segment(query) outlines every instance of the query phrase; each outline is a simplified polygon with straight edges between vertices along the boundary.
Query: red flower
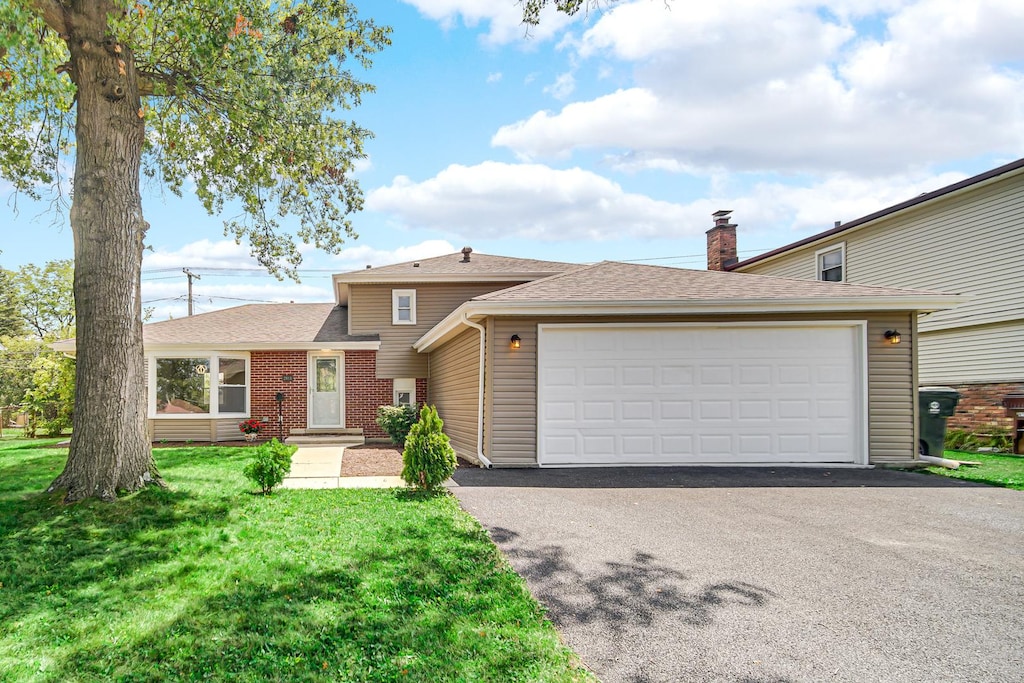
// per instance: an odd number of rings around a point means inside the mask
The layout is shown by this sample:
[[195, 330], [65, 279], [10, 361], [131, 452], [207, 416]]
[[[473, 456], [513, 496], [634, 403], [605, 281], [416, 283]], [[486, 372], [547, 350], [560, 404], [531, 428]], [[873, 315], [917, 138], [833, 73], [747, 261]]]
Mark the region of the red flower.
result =
[[255, 418], [250, 418], [239, 423], [238, 426], [241, 432], [248, 434], [258, 433], [266, 427], [266, 424]]

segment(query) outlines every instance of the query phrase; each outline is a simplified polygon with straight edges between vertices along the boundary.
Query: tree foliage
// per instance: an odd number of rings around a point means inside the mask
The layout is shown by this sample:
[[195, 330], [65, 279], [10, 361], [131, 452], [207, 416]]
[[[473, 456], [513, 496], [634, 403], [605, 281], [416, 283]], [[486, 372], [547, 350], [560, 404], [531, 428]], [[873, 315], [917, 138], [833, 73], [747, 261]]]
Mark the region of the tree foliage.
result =
[[24, 333], [24, 319], [22, 314], [20, 293], [16, 283], [16, 273], [0, 268], [0, 337], [18, 337]]
[[42, 268], [32, 264], [23, 265], [17, 272], [14, 279], [20, 295], [21, 316], [37, 338], [53, 340], [73, 335], [75, 315], [73, 287], [73, 262], [68, 259], [47, 262]]
[[618, 0], [607, 0], [603, 3], [599, 0], [520, 0], [523, 8], [523, 22], [529, 25], [535, 26], [540, 24], [542, 10], [550, 6], [554, 6], [556, 10], [569, 16], [574, 16], [582, 10], [586, 13], [600, 8], [602, 4], [610, 4]]
[[[358, 18], [354, 6], [334, 0], [291, 2], [199, 0], [184, 3], [173, 0], [108, 0], [110, 12], [104, 47], [120, 62], [117, 72], [105, 76], [106, 97], [115, 99], [136, 91], [141, 99], [137, 114], [146, 131], [141, 168], [146, 175], [164, 182], [177, 195], [190, 185], [210, 214], [231, 213], [224, 222], [225, 234], [250, 243], [254, 257], [275, 272], [292, 271], [302, 258], [282, 219], [298, 218], [297, 238], [333, 253], [353, 231], [348, 215], [362, 207], [362, 194], [352, 175], [355, 161], [365, 156], [363, 143], [372, 133], [339, 115], [357, 105], [373, 87], [358, 76], [370, 66], [370, 57], [389, 43], [390, 29]], [[68, 15], [80, 1], [37, 0], [5, 3], [0, 10], [0, 175], [31, 196], [57, 181], [62, 158], [75, 154], [74, 116], [77, 85], [68, 47]]]
[[33, 380], [34, 370], [32, 366], [35, 358], [46, 350], [44, 343], [39, 340], [20, 336], [0, 336], [0, 372], [0, 407], [23, 404], [26, 393], [33, 388]]
[[437, 489], [453, 474], [457, 466], [456, 454], [450, 444], [449, 438], [443, 431], [443, 422], [434, 406], [424, 405], [420, 412], [420, 420], [412, 426], [405, 441], [401, 476], [411, 487], [431, 491]]
[[47, 349], [38, 354], [30, 363], [31, 376], [31, 387], [24, 393], [24, 404], [29, 416], [29, 420], [26, 431], [29, 436], [34, 436], [40, 431], [49, 436], [57, 436], [71, 427], [74, 404], [74, 382], [75, 368], [73, 360], [53, 351]]

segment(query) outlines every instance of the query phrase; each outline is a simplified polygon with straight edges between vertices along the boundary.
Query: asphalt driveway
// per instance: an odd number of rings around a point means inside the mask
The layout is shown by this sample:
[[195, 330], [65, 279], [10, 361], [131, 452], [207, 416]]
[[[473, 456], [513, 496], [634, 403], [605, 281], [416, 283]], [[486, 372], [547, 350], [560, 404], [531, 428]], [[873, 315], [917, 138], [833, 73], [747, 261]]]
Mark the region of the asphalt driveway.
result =
[[567, 642], [604, 683], [660, 681], [1024, 681], [1024, 493], [913, 473], [876, 470], [697, 468], [539, 470], [459, 470], [452, 491], [483, 524], [544, 606]]

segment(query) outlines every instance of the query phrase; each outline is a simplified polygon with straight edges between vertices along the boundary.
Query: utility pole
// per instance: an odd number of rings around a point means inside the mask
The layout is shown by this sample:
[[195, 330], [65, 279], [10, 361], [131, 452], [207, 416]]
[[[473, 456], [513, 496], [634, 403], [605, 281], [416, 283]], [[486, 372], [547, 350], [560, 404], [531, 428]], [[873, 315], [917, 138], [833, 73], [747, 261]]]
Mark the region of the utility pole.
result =
[[193, 279], [200, 280], [200, 276], [192, 273], [189, 269], [183, 267], [183, 273], [185, 273], [188, 279], [188, 293], [187, 297], [188, 311], [188, 316], [193, 316]]

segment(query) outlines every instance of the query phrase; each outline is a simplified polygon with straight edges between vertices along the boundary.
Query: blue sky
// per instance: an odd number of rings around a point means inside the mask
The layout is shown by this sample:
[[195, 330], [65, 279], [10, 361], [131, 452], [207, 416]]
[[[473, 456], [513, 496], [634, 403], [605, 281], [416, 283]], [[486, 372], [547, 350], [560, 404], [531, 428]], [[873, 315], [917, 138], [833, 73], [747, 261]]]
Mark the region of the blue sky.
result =
[[[185, 314], [185, 266], [203, 277], [195, 286], [197, 311], [207, 311], [250, 301], [329, 301], [329, 273], [452, 252], [467, 244], [481, 252], [580, 262], [615, 258], [701, 269], [713, 210], [734, 209], [741, 256], [749, 256], [1024, 156], [1024, 4], [1016, 0], [840, 0], [833, 2], [738, 0], [704, 3], [623, 0], [575, 21], [552, 14], [526, 38], [515, 0], [377, 0], [359, 3], [361, 13], [394, 27], [393, 46], [379, 55], [368, 77], [378, 88], [352, 116], [376, 134], [359, 175], [368, 208], [353, 218], [360, 238], [347, 243], [339, 256], [306, 251], [302, 284], [278, 281], [258, 271], [246, 248], [223, 237], [221, 218], [206, 215], [197, 201], [148, 186], [143, 209], [152, 226], [144, 269], [144, 297], [156, 320]], [[6, 268], [72, 256], [72, 236], [66, 220], [20, 197], [16, 213], [9, 202], [0, 207], [0, 264]]]

